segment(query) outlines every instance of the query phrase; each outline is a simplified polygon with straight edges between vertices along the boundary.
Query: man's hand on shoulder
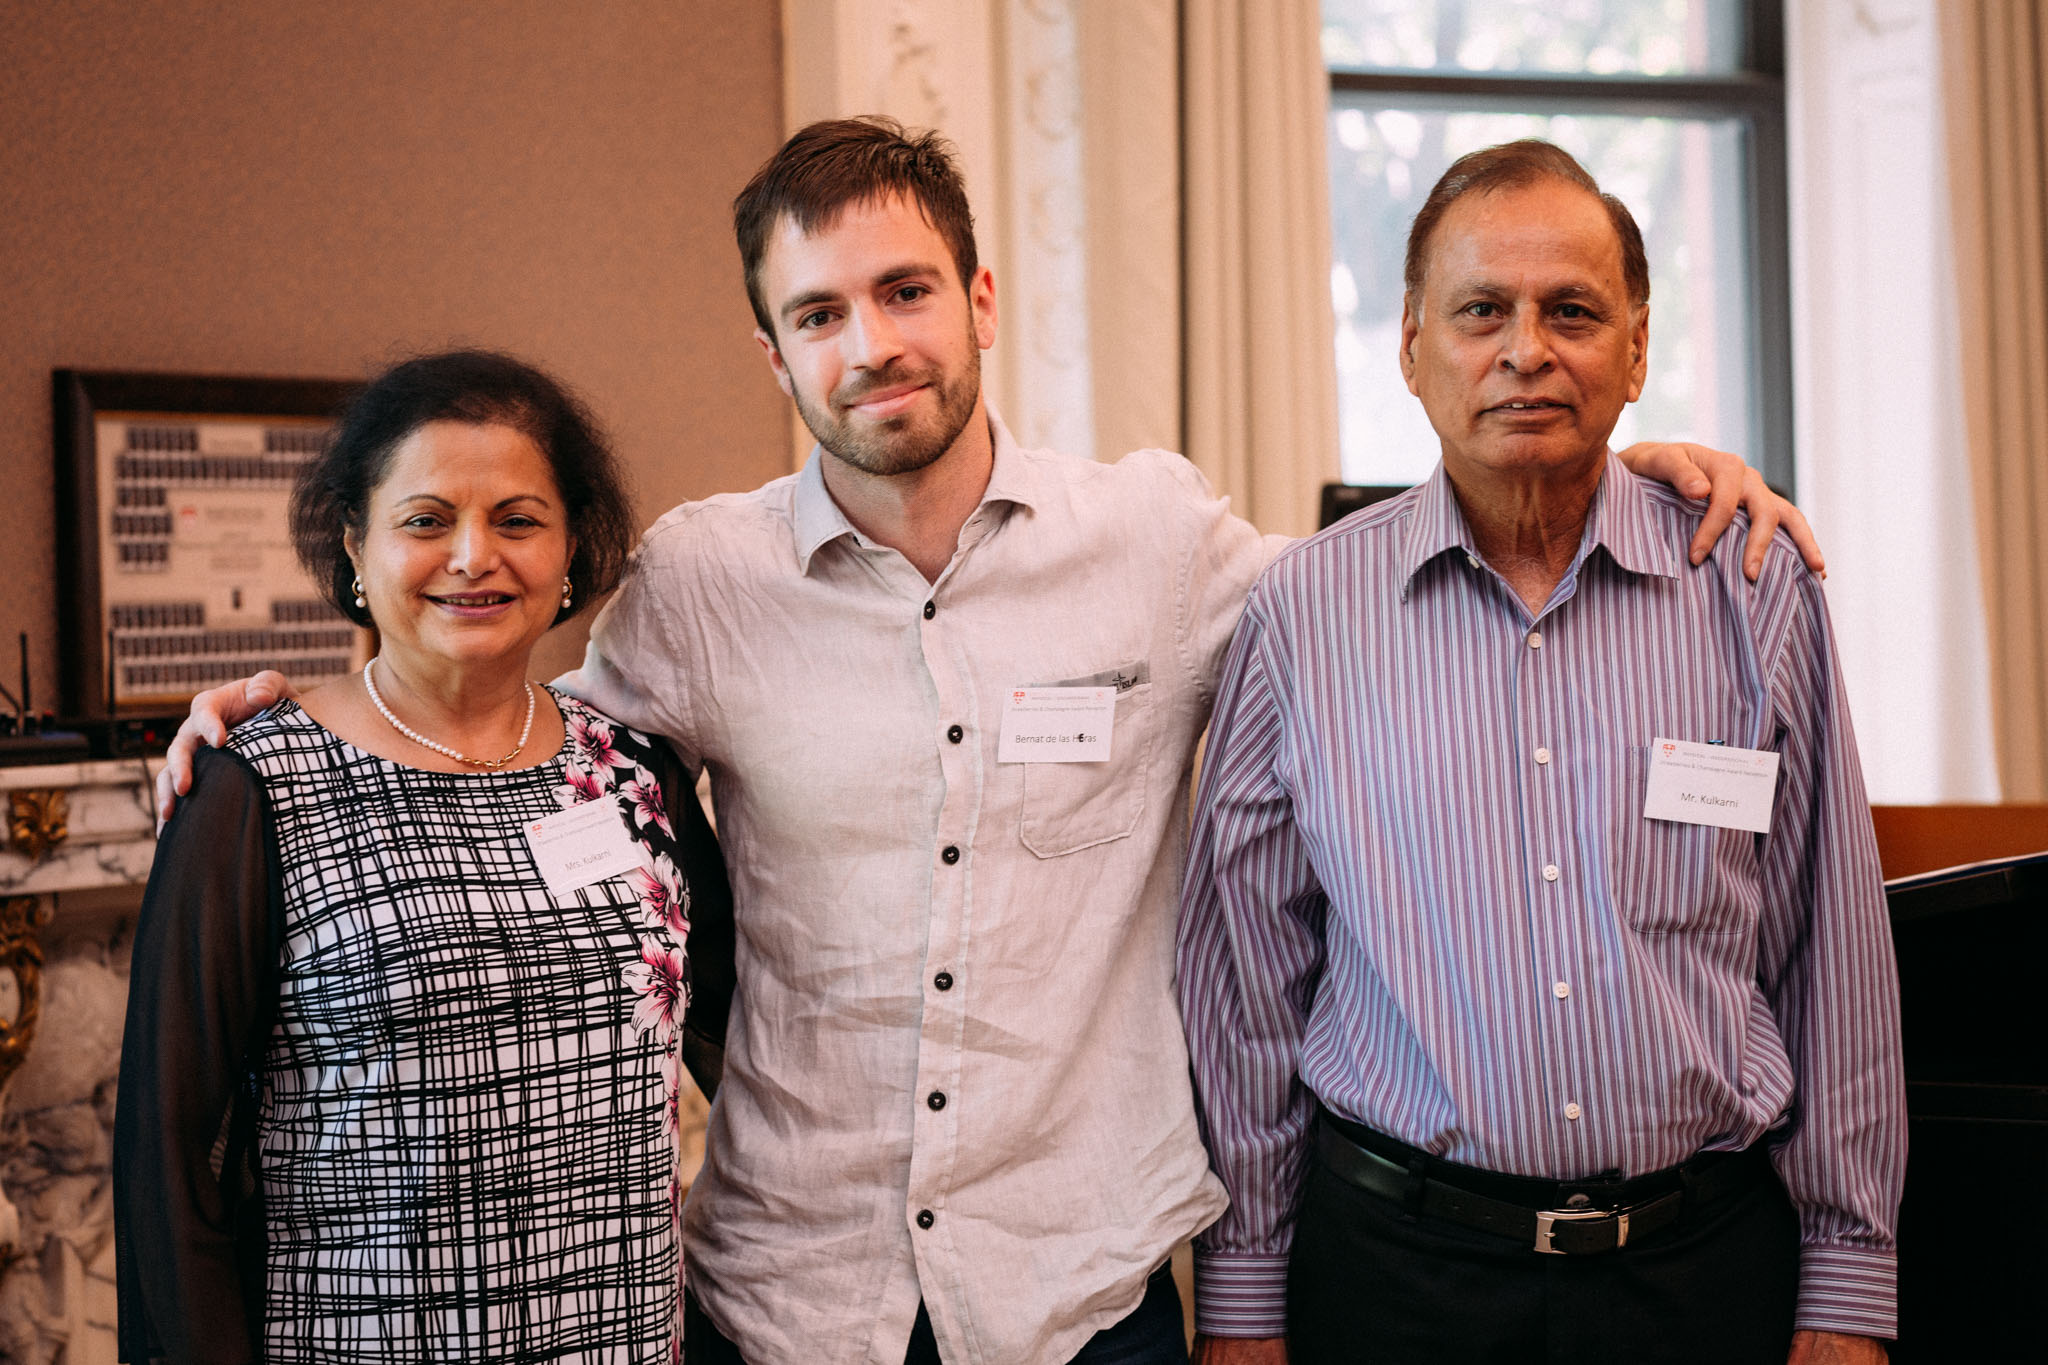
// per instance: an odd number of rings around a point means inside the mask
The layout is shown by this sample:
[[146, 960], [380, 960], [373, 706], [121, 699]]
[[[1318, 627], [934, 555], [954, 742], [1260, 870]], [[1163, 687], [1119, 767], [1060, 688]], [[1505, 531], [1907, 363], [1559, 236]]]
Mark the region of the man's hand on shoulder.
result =
[[1197, 1334], [1192, 1353], [1192, 1365], [1287, 1365], [1288, 1355], [1284, 1338], [1250, 1338], [1213, 1336]]
[[1828, 1332], [1800, 1331], [1794, 1334], [1787, 1365], [1885, 1365], [1888, 1355], [1882, 1343], [1872, 1337]]
[[165, 764], [156, 777], [157, 816], [160, 824], [170, 819], [178, 797], [189, 794], [194, 757], [201, 744], [220, 748], [229, 730], [280, 700], [297, 694], [283, 674], [268, 669], [249, 678], [199, 693], [192, 700], [189, 713], [167, 751]]
[[1782, 523], [1810, 570], [1825, 575], [1825, 562], [1807, 520], [1792, 503], [1769, 490], [1760, 473], [1735, 454], [1692, 443], [1638, 443], [1618, 453], [1621, 460], [1636, 474], [1668, 484], [1685, 497], [1708, 500], [1708, 507], [1690, 548], [1691, 563], [1700, 564], [1730, 524], [1738, 507], [1749, 510], [1750, 530], [1744, 553], [1744, 572], [1753, 582], [1760, 574], [1767, 546]]

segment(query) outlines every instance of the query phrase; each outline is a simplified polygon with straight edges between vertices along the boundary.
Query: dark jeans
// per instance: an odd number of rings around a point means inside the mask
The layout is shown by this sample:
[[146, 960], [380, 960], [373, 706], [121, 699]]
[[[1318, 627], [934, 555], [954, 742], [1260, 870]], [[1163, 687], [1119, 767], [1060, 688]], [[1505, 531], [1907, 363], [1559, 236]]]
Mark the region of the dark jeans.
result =
[[[1180, 1298], [1169, 1266], [1163, 1266], [1149, 1278], [1141, 1304], [1124, 1319], [1096, 1333], [1072, 1359], [1072, 1365], [1188, 1365]], [[685, 1340], [684, 1365], [745, 1365], [740, 1350], [713, 1325], [686, 1290], [684, 1317]], [[906, 1365], [938, 1365], [940, 1358], [927, 1313], [921, 1303], [905, 1357]]]
[[1683, 1213], [1675, 1223], [1616, 1252], [1585, 1256], [1545, 1255], [1522, 1243], [1438, 1219], [1410, 1215], [1397, 1203], [1348, 1184], [1317, 1161], [1312, 1163], [1296, 1229], [1287, 1284], [1291, 1365], [1468, 1365], [1567, 1361], [1574, 1365], [1685, 1365], [1783, 1365], [1789, 1347], [1798, 1281], [1798, 1229], [1795, 1214], [1776, 1178]]

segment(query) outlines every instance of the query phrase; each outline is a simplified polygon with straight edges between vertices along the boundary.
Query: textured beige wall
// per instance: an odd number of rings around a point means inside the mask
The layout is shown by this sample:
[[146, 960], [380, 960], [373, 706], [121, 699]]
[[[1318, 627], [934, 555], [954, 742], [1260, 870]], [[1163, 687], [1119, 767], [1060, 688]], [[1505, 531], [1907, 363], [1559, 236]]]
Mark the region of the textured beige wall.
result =
[[[13, 686], [16, 631], [29, 632], [37, 703], [55, 705], [58, 667], [49, 374], [52, 366], [355, 377], [409, 351], [465, 342], [515, 350], [578, 385], [615, 432], [645, 520], [684, 497], [753, 486], [788, 469], [785, 407], [755, 349], [726, 214], [730, 198], [781, 137], [778, 7], [716, 0], [613, 0], [575, 6], [513, 0], [329, 0], [321, 4], [0, 0], [0, 678]], [[545, 675], [581, 648], [577, 623], [551, 636], [536, 664]]]

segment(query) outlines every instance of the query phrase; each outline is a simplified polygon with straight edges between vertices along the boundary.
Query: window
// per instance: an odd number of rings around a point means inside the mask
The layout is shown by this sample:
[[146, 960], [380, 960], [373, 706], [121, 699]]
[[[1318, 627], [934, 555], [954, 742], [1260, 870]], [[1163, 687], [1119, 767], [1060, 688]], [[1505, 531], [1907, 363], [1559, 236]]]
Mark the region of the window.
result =
[[1409, 220], [1450, 162], [1477, 148], [1531, 135], [1557, 142], [1630, 207], [1644, 233], [1652, 274], [1649, 376], [1642, 399], [1625, 411], [1613, 438], [1617, 449], [1638, 438], [1692, 439], [1741, 452], [1782, 490], [1793, 482], [1781, 14], [1777, 0], [1323, 0], [1323, 51], [1331, 82], [1329, 145], [1335, 249], [1332, 275], [1344, 475], [1352, 483], [1413, 484], [1434, 466], [1439, 444], [1397, 370], [1402, 257]]

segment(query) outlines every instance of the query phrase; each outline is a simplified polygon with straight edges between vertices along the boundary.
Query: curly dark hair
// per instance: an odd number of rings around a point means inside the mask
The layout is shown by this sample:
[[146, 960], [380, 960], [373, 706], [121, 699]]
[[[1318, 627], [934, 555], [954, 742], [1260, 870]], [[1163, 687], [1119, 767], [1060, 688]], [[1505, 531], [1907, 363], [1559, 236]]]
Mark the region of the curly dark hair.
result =
[[574, 605], [557, 613], [554, 624], [569, 619], [619, 582], [633, 541], [633, 515], [622, 475], [603, 429], [580, 399], [548, 374], [507, 354], [466, 349], [420, 356], [395, 365], [370, 382], [346, 407], [324, 452], [302, 470], [289, 503], [291, 532], [296, 554], [326, 598], [357, 625], [373, 625], [368, 610], [354, 605], [354, 568], [345, 551], [342, 532], [363, 536], [372, 492], [384, 481], [395, 449], [422, 426], [435, 421], [506, 425], [529, 437], [546, 457], [563, 500], [575, 549], [567, 571]]

